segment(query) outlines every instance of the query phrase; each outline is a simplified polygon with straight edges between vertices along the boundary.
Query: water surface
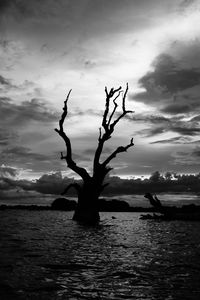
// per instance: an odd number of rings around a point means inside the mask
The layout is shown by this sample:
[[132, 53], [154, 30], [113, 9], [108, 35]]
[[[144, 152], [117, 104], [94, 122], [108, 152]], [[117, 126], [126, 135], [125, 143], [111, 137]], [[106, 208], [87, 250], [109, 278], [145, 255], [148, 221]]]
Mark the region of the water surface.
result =
[[72, 212], [4, 210], [0, 212], [0, 234], [1, 238], [0, 257], [0, 299], [118, 299], [195, 299], [200, 299], [200, 223], [196, 222], [140, 220], [138, 213], [101, 213], [102, 223], [95, 228], [82, 226], [71, 220]]

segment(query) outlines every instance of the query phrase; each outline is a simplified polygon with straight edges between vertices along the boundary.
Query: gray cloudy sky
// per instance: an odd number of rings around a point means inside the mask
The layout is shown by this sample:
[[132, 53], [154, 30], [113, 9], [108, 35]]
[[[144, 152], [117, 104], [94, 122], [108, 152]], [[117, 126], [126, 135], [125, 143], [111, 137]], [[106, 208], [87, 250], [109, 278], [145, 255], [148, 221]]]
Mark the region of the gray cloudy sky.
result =
[[74, 157], [81, 165], [90, 169], [92, 157], [97, 143], [98, 134], [105, 97], [104, 87], [117, 87], [129, 83], [129, 95], [127, 101], [127, 108], [134, 110], [134, 115], [121, 122], [114, 136], [105, 149], [105, 155], [117, 146], [129, 144], [130, 137], [134, 137], [135, 146], [129, 150], [127, 154], [121, 154], [112, 164], [114, 168], [113, 174], [123, 176], [146, 175], [158, 170], [162, 172], [169, 171], [194, 173], [200, 171], [200, 99], [200, 1], [189, 0], [25, 0], [0, 0], [0, 7], [0, 159], [2, 175], [30, 179], [40, 177], [44, 173], [64, 171], [66, 176], [74, 176], [59, 159], [59, 153], [66, 147], [54, 131], [62, 109], [62, 103], [69, 89], [73, 89], [69, 104], [69, 114], [66, 124], [66, 130], [72, 141], [74, 152]]

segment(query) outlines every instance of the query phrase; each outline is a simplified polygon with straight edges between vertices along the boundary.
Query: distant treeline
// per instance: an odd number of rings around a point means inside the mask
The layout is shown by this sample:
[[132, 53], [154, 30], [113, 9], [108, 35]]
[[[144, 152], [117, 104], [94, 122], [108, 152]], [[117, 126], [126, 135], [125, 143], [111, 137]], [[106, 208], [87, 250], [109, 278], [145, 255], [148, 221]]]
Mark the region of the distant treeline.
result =
[[118, 177], [113, 177], [109, 179], [110, 183], [106, 190], [106, 194], [134, 194], [148, 192], [154, 193], [167, 192], [200, 192], [200, 174], [181, 174], [183, 175], [167, 172], [162, 176], [159, 171], [155, 171], [148, 179], [143, 179], [139, 178], [135, 179], [121, 179]]
[[[129, 194], [144, 194], [147, 192], [155, 193], [166, 192], [200, 192], [200, 174], [177, 174], [170, 172], [166, 172], [163, 176], [159, 171], [155, 171], [148, 179], [140, 178], [123, 179], [117, 176], [113, 176], [107, 177], [105, 181], [110, 184], [104, 189], [103, 196]], [[80, 181], [73, 178], [65, 177], [62, 176], [61, 172], [54, 172], [56, 173], [46, 174], [42, 175], [39, 179], [33, 181], [22, 179], [0, 178], [0, 197], [5, 200], [10, 193], [19, 197], [21, 191], [34, 191], [41, 194], [45, 194], [60, 195], [66, 188], [70, 184], [76, 182], [81, 184]], [[65, 196], [76, 196], [76, 192], [74, 189], [70, 189]]]

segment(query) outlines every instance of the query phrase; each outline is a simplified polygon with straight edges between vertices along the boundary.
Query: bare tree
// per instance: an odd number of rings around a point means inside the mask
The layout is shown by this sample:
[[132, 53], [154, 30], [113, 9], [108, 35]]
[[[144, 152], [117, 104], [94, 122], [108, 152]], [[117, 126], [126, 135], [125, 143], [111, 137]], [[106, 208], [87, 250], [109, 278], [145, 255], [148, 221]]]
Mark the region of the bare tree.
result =
[[[69, 168], [79, 175], [82, 179], [82, 185], [75, 183], [68, 186], [63, 193], [64, 194], [72, 187], [76, 189], [78, 197], [78, 204], [73, 217], [74, 220], [90, 223], [96, 223], [100, 220], [97, 202], [100, 195], [107, 184], [104, 181], [105, 177], [112, 169], [109, 165], [112, 159], [116, 157], [117, 154], [125, 152], [134, 145], [132, 137], [130, 143], [125, 146], [120, 146], [113, 151], [105, 160], [101, 161], [101, 157], [105, 142], [111, 138], [116, 126], [122, 118], [129, 114], [134, 112], [130, 110], [126, 110], [125, 103], [128, 90], [128, 83], [124, 93], [121, 87], [116, 89], [112, 88], [108, 91], [105, 87], [106, 100], [104, 113], [103, 114], [102, 125], [99, 130], [98, 144], [95, 153], [93, 163], [93, 173], [91, 176], [85, 168], [78, 166], [73, 159], [72, 154], [72, 147], [71, 142], [64, 130], [63, 125], [68, 113], [68, 108], [67, 106], [71, 91], [70, 90], [64, 103], [63, 112], [59, 121], [59, 128], [55, 130], [61, 137], [64, 141], [66, 146], [66, 156], [61, 151], [61, 159], [65, 160]], [[121, 103], [122, 109], [121, 113], [116, 112], [118, 106], [117, 101], [121, 94], [122, 98]]]

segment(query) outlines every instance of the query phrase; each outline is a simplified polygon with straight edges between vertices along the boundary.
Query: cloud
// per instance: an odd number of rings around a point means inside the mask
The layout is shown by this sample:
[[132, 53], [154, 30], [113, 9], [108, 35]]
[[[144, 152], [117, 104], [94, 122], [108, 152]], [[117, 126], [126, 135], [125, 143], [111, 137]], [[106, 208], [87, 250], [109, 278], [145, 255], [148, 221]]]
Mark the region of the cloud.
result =
[[153, 126], [150, 128], [149, 128], [136, 132], [137, 134], [141, 134], [147, 137], [151, 137], [156, 135], [169, 132], [173, 132], [178, 133], [183, 136], [198, 136], [200, 132], [200, 128], [198, 127], [191, 127], [190, 124], [185, 125], [183, 121], [181, 124], [177, 124], [169, 123], [168, 126], [159, 126], [155, 127]]
[[0, 167], [0, 179], [1, 177], [5, 178], [4, 177], [8, 178], [11, 177], [15, 177], [17, 176], [19, 172], [17, 171], [19, 170], [13, 167], [2, 165]]
[[17, 133], [13, 132], [14, 131], [8, 130], [6, 127], [5, 129], [1, 128], [0, 129], [0, 146], [7, 146], [11, 143], [9, 142], [16, 142], [16, 141], [18, 137]]
[[12, 0], [1, 0], [0, 3], [0, 10], [1, 14], [9, 7], [12, 2]]
[[9, 158], [13, 161], [17, 161], [20, 159], [24, 159], [26, 162], [26, 160], [29, 162], [33, 160], [39, 161], [43, 161], [47, 158], [46, 157], [45, 155], [32, 152], [31, 152], [29, 148], [21, 146], [13, 146], [15, 147], [11, 147], [4, 149], [1, 153], [1, 157], [6, 159], [10, 159]]
[[1, 75], [0, 76], [0, 84], [4, 86], [12, 86], [10, 82], [11, 81], [7, 79]]
[[50, 153], [51, 154], [48, 153], [44, 154], [32, 151], [30, 148], [22, 146], [16, 145], [17, 146], [13, 146], [5, 147], [0, 153], [1, 160], [0, 158], [1, 163], [18, 167], [20, 169], [22, 168], [27, 170], [26, 173], [29, 171], [31, 172], [33, 171], [38, 172], [51, 171], [53, 167], [54, 169], [55, 170], [63, 170], [66, 168], [64, 162], [62, 162], [59, 158], [58, 154]]
[[[25, 191], [33, 191], [37, 192], [41, 194], [48, 194], [59, 195], [63, 192], [67, 185], [75, 181], [73, 180], [75, 179], [71, 178], [63, 177], [61, 173], [59, 172], [53, 172], [55, 173], [48, 174], [44, 174], [38, 179], [34, 181], [24, 180], [25, 179], [18, 180], [20, 179], [14, 179], [10, 177], [1, 177], [0, 180], [0, 185], [1, 193], [4, 191], [15, 191], [15, 196], [18, 190], [21, 189]], [[6, 197], [6, 194], [3, 196]]]
[[200, 154], [200, 148], [199, 146], [195, 148], [190, 150], [191, 151], [177, 151], [177, 152], [172, 154], [172, 155], [174, 159], [173, 164], [186, 165], [195, 167], [193, 166], [196, 166], [198, 168], [200, 164], [199, 158]]
[[142, 131], [142, 135], [143, 133], [146, 137], [150, 137], [160, 134], [167, 132], [167, 129], [164, 127], [155, 127], [153, 128], [147, 129]]
[[176, 60], [171, 56], [167, 54], [160, 54], [154, 61], [152, 65], [154, 69], [154, 71], [148, 73], [139, 80], [139, 84], [144, 88], [148, 90], [153, 88], [158, 89], [164, 94], [168, 94], [172, 95], [176, 93], [185, 89], [190, 88], [199, 84], [200, 82], [200, 70], [191, 68], [192, 69], [184, 69], [180, 62]]
[[181, 105], [181, 103], [177, 103], [173, 104], [170, 104], [161, 109], [160, 108], [161, 112], [173, 115], [180, 114], [185, 114], [190, 113], [190, 112], [195, 110], [195, 106], [197, 107], [200, 105], [197, 103], [192, 105], [188, 104], [185, 104]]
[[18, 64], [19, 66], [20, 61], [24, 58], [25, 54], [29, 54], [30, 56], [30, 53], [28, 53], [26, 48], [23, 42], [18, 40], [14, 40], [13, 37], [8, 39], [2, 34], [2, 36], [0, 40], [0, 47], [1, 59], [0, 64], [1, 70], [6, 71], [12, 71]]
[[[48, 151], [45, 146], [46, 152], [41, 154], [41, 150], [37, 151], [33, 151], [31, 148], [23, 146], [17, 145], [12, 146], [11, 145], [4, 147], [0, 154], [0, 163], [14, 166], [20, 170], [20, 174], [23, 173], [30, 175], [33, 172], [40, 174], [43, 172], [51, 172], [52, 170], [57, 171], [66, 171], [67, 167], [65, 160], [60, 160], [60, 152]], [[88, 155], [84, 155], [84, 153], [79, 155], [73, 152], [72, 156], [75, 161], [80, 164], [87, 168], [88, 163], [91, 159]], [[71, 175], [73, 176], [76, 174], [74, 173]], [[62, 151], [62, 146], [61, 149]]]
[[89, 109], [83, 110], [78, 107], [76, 107], [76, 108], [70, 111], [69, 110], [69, 114], [68, 117], [85, 116], [85, 115], [98, 117], [102, 117], [103, 115], [103, 110], [99, 110]]
[[167, 139], [159, 140], [149, 143], [151, 144], [189, 144], [191, 143], [191, 139], [188, 137], [177, 136], [172, 138]]
[[1, 156], [1, 161], [6, 164], [13, 165], [19, 168], [28, 169], [28, 170], [33, 171], [41, 172], [45, 170], [51, 171], [53, 167], [54, 168], [61, 168], [61, 163], [59, 159], [60, 158], [55, 155], [51, 154], [43, 154], [32, 151], [31, 150], [30, 148], [16, 145], [17, 146], [8, 147], [3, 149], [0, 154]]
[[189, 121], [197, 122], [200, 122], [200, 115], [198, 115], [194, 117]]
[[164, 116], [159, 114], [153, 115], [155, 114], [149, 114], [146, 113], [142, 114], [135, 114], [131, 116], [126, 114], [125, 119], [132, 122], [152, 123], [153, 124], [167, 123], [170, 122], [170, 118]]
[[[32, 99], [29, 101], [24, 101], [18, 104], [6, 97], [0, 97], [0, 151], [1, 155], [0, 159], [0, 163], [12, 165], [22, 168], [31, 169], [39, 172], [44, 171], [50, 171], [54, 166], [55, 170], [64, 168], [64, 163], [60, 162], [58, 154], [54, 154], [56, 147], [56, 142], [59, 146], [59, 143], [53, 138], [57, 136], [54, 133], [55, 122], [59, 120], [61, 114], [58, 113], [48, 105], [46, 101], [42, 99]], [[54, 151], [52, 150], [52, 145], [55, 146]]]
[[181, 1], [181, 2], [179, 6], [180, 11], [185, 11], [187, 9], [189, 9], [187, 8], [191, 6], [197, 1], [195, 0], [185, 0]]
[[[187, 139], [189, 135], [190, 136], [198, 136], [200, 132], [200, 128], [198, 120], [198, 115], [196, 120], [194, 117], [189, 120], [185, 121], [184, 116], [165, 117], [161, 115], [152, 115], [144, 114], [141, 116], [136, 116], [135, 118], [133, 117], [132, 121], [140, 121], [144, 123], [149, 123], [150, 127], [140, 130], [135, 133], [138, 135], [143, 135], [147, 137], [151, 137], [160, 134], [169, 132], [174, 133], [178, 133], [181, 135], [179, 138], [184, 140], [184, 138]], [[176, 141], [172, 139], [172, 142]], [[178, 142], [178, 137], [177, 140]]]
[[155, 107], [162, 112], [170, 115], [181, 114], [189, 114], [197, 112], [200, 110], [199, 94], [200, 90], [200, 55], [198, 50], [200, 45], [200, 41], [198, 39], [194, 41], [187, 43], [176, 41], [170, 45], [166, 51], [157, 56], [152, 63], [151, 68], [152, 70], [148, 72], [138, 80], [138, 83], [141, 88], [141, 92], [131, 96], [133, 100], [145, 103], [146, 104]]
[[37, 89], [34, 83], [28, 80], [24, 80], [24, 82], [20, 84], [16, 85], [12, 83], [12, 80], [4, 77], [5, 76], [0, 75], [0, 92], [3, 96], [4, 95], [10, 92], [21, 92], [26, 91], [27, 93], [30, 88], [34, 89], [33, 88]]
[[186, 125], [186, 127], [183, 123], [182, 126], [180, 126], [172, 125], [170, 129], [171, 131], [179, 133], [182, 135], [191, 136], [199, 135], [200, 131], [200, 128], [198, 127], [190, 127]]
[[0, 97], [0, 123], [6, 124], [12, 126], [16, 126], [23, 125], [23, 126], [32, 121], [42, 122], [47, 123], [52, 123], [58, 120], [59, 118], [59, 114], [52, 109], [51, 108], [46, 101], [42, 99], [34, 98], [29, 101], [23, 101], [23, 102], [19, 104], [15, 104], [13, 100], [9, 98], [5, 97]]
[[192, 153], [192, 155], [193, 155], [198, 158], [199, 156], [200, 158], [200, 147], [197, 147], [197, 149], [196, 147]]

